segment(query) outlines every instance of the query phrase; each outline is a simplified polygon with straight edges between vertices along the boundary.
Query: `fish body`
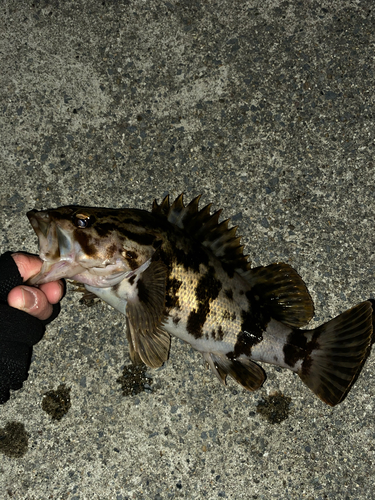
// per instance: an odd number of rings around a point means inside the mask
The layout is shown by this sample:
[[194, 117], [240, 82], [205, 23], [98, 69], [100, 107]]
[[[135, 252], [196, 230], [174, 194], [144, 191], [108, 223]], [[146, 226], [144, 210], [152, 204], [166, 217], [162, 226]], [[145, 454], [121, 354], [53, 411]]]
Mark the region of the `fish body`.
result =
[[71, 278], [84, 284], [87, 289], [126, 315], [130, 355], [134, 362], [142, 362], [151, 367], [159, 367], [168, 359], [171, 335], [179, 337], [201, 353], [219, 380], [225, 383], [228, 375], [250, 391], [257, 390], [265, 381], [265, 373], [257, 361], [273, 364], [296, 372], [311, 390], [326, 403], [334, 406], [345, 398], [370, 352], [372, 341], [372, 304], [368, 300], [313, 330], [302, 329], [314, 315], [313, 302], [305, 285], [298, 273], [287, 264], [278, 263], [252, 269], [234, 228], [228, 228], [229, 219], [219, 223], [220, 211], [211, 214], [211, 204], [199, 210], [199, 196], [185, 206], [181, 194], [171, 205], [168, 196], [159, 204], [155, 201], [151, 212], [135, 209], [111, 209], [70, 206], [42, 211], [31, 211], [27, 215], [39, 238], [40, 256], [43, 261], [42, 270], [29, 282], [36, 285], [62, 278]]

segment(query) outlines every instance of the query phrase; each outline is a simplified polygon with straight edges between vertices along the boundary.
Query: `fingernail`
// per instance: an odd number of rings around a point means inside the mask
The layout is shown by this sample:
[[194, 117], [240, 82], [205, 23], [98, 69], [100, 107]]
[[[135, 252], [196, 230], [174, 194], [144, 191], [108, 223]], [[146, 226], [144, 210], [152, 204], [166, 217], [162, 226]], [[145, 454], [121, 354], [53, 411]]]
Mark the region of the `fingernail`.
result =
[[24, 302], [23, 309], [27, 309], [25, 310], [32, 309], [36, 304], [36, 297], [32, 292], [27, 289], [22, 287], [23, 297]]

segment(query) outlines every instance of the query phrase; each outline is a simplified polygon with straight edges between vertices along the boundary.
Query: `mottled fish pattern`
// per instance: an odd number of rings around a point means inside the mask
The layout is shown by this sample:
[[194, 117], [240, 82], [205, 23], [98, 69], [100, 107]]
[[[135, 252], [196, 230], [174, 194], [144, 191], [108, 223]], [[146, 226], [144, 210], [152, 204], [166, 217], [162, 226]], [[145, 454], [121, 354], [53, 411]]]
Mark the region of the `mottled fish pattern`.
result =
[[265, 381], [265, 373], [257, 361], [273, 364], [296, 372], [310, 389], [327, 404], [334, 406], [343, 400], [358, 376], [371, 349], [373, 329], [372, 323], [373, 309], [370, 301], [363, 302], [316, 329], [308, 330], [303, 328], [312, 318], [314, 310], [310, 294], [298, 273], [287, 264], [278, 263], [252, 269], [234, 228], [229, 226], [229, 220], [220, 221], [221, 210], [211, 213], [211, 204], [199, 209], [199, 195], [186, 206], [181, 195], [171, 204], [168, 196], [159, 204], [155, 201], [151, 212], [135, 209], [113, 209], [70, 206], [41, 211], [34, 210], [26, 214], [39, 238], [40, 256], [44, 263], [39, 274], [30, 280], [30, 284], [40, 284], [60, 278], [71, 278], [84, 284], [87, 289], [126, 315], [130, 355], [134, 362], [142, 362], [151, 367], [161, 366], [169, 357], [170, 335], [179, 337], [200, 351], [215, 375], [225, 384], [228, 375], [251, 392], [258, 389]]

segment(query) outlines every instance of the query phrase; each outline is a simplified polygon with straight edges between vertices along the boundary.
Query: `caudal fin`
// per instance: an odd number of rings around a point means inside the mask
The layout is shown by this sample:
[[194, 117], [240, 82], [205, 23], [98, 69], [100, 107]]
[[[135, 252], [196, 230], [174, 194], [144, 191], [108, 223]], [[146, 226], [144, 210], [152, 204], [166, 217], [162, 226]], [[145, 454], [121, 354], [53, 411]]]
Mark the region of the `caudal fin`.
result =
[[304, 382], [318, 397], [331, 406], [335, 406], [345, 398], [358, 376], [370, 352], [373, 341], [373, 309], [370, 301], [366, 301], [345, 312], [323, 325], [313, 330], [303, 332], [308, 341], [308, 353], [302, 364], [298, 374]]

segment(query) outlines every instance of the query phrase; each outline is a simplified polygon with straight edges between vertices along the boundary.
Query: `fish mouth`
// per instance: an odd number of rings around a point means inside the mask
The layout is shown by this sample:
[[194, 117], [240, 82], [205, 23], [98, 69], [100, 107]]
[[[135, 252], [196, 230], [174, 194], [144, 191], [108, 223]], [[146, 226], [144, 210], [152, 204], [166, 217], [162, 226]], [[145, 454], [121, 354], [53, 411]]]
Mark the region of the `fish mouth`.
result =
[[30, 211], [26, 214], [32, 226], [38, 237], [42, 236], [47, 238], [48, 231], [50, 224], [51, 219], [49, 214], [46, 212], [41, 212], [34, 209]]
[[75, 254], [70, 236], [51, 216], [47, 211], [43, 211], [31, 210], [26, 214], [38, 238], [39, 246], [39, 257], [43, 262], [41, 270], [26, 282], [30, 285], [37, 285], [64, 278], [69, 278], [85, 270], [80, 264], [75, 261]]
[[88, 258], [83, 252], [71, 229], [54, 215], [54, 211], [42, 211], [32, 210], [26, 213], [30, 223], [38, 237], [39, 247], [39, 256], [42, 261], [42, 266], [39, 272], [27, 280], [26, 285], [38, 285], [64, 278], [70, 278], [86, 284], [98, 287], [110, 287], [115, 285], [125, 278], [130, 278], [134, 272], [125, 267], [120, 259], [113, 262], [103, 263], [97, 260]]

